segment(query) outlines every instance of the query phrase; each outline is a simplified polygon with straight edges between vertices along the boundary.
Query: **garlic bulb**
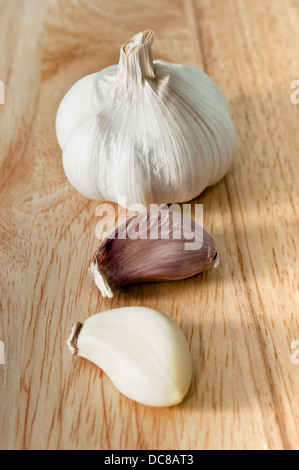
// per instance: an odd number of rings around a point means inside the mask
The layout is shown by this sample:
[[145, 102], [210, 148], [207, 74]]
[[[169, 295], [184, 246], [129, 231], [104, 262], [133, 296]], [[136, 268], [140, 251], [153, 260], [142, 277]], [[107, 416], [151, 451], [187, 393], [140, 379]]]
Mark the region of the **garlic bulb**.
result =
[[157, 407], [175, 405], [181, 402], [187, 393], [190, 386], [192, 370], [190, 353], [185, 339], [179, 327], [167, 316], [155, 310], [142, 307], [124, 307], [100, 313], [87, 319], [84, 324], [78, 323], [73, 327], [72, 334], [67, 343], [72, 353], [85, 358], [99, 366], [110, 378], [118, 390], [127, 397], [143, 404]]
[[65, 96], [59, 108], [56, 123], [57, 138], [63, 153], [63, 163], [66, 175], [72, 185], [85, 196], [91, 199], [118, 202], [118, 196], [125, 196], [126, 207], [139, 203], [147, 207], [151, 204], [183, 202], [193, 199], [207, 187], [219, 181], [230, 168], [235, 150], [236, 139], [234, 127], [230, 118], [225, 97], [217, 85], [204, 73], [191, 66], [174, 64], [161, 60], [153, 61], [151, 47], [154, 35], [152, 31], [148, 30], [138, 34], [121, 47], [119, 66], [114, 65], [78, 81]]
[[110, 232], [97, 249], [91, 261], [89, 270], [97, 286], [104, 297], [112, 298], [115, 292], [122, 287], [135, 283], [154, 281], [165, 281], [185, 279], [208, 270], [212, 265], [218, 263], [217, 248], [211, 236], [200, 226], [196, 222], [180, 213], [161, 209], [154, 211], [144, 212], [134, 215], [120, 223], [117, 227]]

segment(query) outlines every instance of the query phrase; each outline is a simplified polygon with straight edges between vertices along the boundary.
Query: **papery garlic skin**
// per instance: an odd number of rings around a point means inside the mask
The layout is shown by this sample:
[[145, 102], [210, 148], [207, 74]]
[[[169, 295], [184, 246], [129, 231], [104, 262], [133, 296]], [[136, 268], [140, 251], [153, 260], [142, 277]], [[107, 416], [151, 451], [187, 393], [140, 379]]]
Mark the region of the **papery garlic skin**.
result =
[[99, 313], [87, 319], [83, 324], [77, 323], [74, 327], [68, 345], [72, 353], [85, 358], [99, 366], [109, 377], [118, 390], [130, 399], [149, 406], [158, 407], [172, 406], [181, 403], [188, 391], [190, 386], [192, 373], [191, 356], [185, 339], [179, 327], [167, 316], [155, 310], [143, 307], [125, 307]]
[[66, 175], [72, 185], [82, 194], [91, 199], [118, 202], [118, 196], [125, 196], [127, 206], [138, 203], [148, 206], [152, 204], [185, 202], [194, 198], [206, 188], [220, 180], [231, 167], [236, 145], [235, 130], [229, 115], [226, 99], [217, 85], [203, 72], [191, 66], [174, 64], [161, 60], [152, 61], [151, 45], [155, 34], [149, 30], [138, 34], [121, 48], [119, 66], [115, 65], [83, 78], [72, 87], [61, 103], [57, 114], [56, 127], [57, 137], [63, 153], [63, 163]]
[[[200, 226], [196, 222], [180, 213], [163, 209], [136, 214], [121, 222], [117, 227], [113, 229], [101, 243], [95, 253], [91, 261], [89, 270], [103, 297], [112, 298], [117, 291], [127, 285], [143, 282], [183, 280], [208, 270], [212, 266], [218, 262], [218, 256], [216, 244], [210, 235]], [[139, 229], [136, 237], [135, 233], [135, 227]]]

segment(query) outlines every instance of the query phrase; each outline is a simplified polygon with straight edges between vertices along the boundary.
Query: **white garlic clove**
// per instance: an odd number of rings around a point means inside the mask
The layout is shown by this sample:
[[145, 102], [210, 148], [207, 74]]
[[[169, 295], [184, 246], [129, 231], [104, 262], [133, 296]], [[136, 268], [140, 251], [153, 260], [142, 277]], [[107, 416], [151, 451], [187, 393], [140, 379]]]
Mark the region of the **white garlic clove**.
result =
[[226, 99], [217, 85], [203, 72], [191, 66], [175, 64], [161, 60], [153, 61], [151, 48], [154, 34], [149, 30], [138, 34], [121, 48], [119, 65], [114, 65], [94, 74], [83, 78], [72, 87], [61, 103], [57, 114], [56, 125], [57, 138], [63, 153], [63, 163], [66, 175], [72, 185], [81, 193], [91, 199], [118, 202], [119, 196], [125, 196], [122, 200], [127, 207], [139, 202], [148, 208], [151, 203], [174, 203], [188, 201], [200, 194], [206, 187], [215, 183], [223, 177], [231, 166], [236, 146], [235, 130], [229, 115]]
[[99, 366], [109, 377], [118, 390], [128, 398], [143, 404], [155, 407], [173, 406], [182, 402], [190, 387], [192, 373], [191, 356], [185, 339], [180, 329], [169, 317], [155, 310], [143, 307], [125, 307], [99, 313], [87, 319], [83, 324], [78, 323], [74, 326], [67, 344], [73, 354], [83, 357]]
[[215, 243], [209, 234], [193, 220], [177, 212], [161, 209], [159, 210], [140, 213], [125, 220], [108, 235], [100, 244], [91, 261], [89, 270], [97, 286], [104, 297], [112, 298], [115, 292], [125, 286], [136, 283], [158, 281], [182, 280], [196, 275], [207, 270], [218, 261], [217, 249]]

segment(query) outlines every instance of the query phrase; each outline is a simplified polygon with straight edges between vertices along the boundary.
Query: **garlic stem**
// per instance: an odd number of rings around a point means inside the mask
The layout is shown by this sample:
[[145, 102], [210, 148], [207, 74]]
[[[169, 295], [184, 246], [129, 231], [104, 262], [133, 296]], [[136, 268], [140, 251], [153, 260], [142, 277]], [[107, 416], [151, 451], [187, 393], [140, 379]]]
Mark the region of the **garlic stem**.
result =
[[125, 84], [128, 85], [133, 82], [143, 84], [145, 79], [153, 79], [155, 78], [152, 54], [152, 45], [154, 37], [153, 31], [147, 30], [136, 35], [129, 41], [121, 47], [120, 54], [120, 59], [118, 69], [118, 81], [121, 87]]

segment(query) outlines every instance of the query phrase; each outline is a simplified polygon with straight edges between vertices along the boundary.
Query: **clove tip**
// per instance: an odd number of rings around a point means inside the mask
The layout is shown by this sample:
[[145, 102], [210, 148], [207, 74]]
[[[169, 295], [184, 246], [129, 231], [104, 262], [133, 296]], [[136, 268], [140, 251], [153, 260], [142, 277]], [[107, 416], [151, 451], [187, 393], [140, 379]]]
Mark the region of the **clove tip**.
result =
[[216, 255], [214, 259], [213, 267], [216, 268], [220, 265], [220, 258], [217, 252]]

